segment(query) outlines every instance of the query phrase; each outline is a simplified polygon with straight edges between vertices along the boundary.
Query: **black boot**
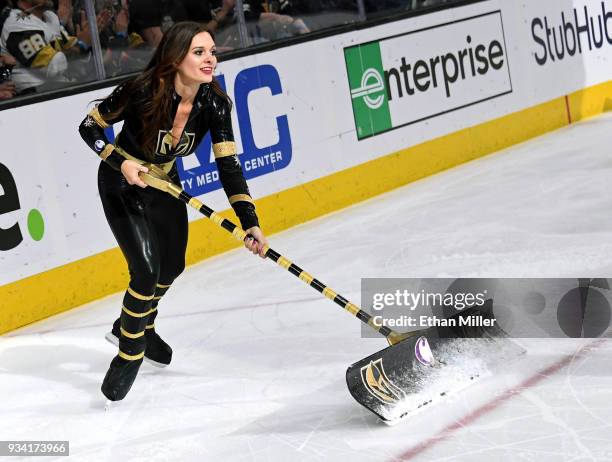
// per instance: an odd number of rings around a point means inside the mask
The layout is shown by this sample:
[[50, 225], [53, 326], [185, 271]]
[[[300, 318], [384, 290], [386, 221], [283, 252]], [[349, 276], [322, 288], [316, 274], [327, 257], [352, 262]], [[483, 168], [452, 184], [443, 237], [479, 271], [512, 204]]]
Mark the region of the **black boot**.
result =
[[[146, 344], [145, 331], [150, 314], [153, 295], [143, 295], [128, 287], [123, 300], [123, 306], [119, 320], [113, 327], [118, 339], [119, 352], [113, 359], [103, 381], [101, 390], [108, 400], [115, 401], [124, 399], [132, 386], [143, 361]], [[109, 340], [113, 332], [106, 335]]]
[[145, 332], [146, 343], [145, 358], [149, 363], [158, 367], [165, 367], [170, 364], [172, 357], [172, 348], [156, 333], [154, 328], [148, 329]]
[[[145, 351], [145, 360], [149, 363], [157, 367], [165, 367], [170, 364], [172, 357], [172, 349], [155, 331], [154, 325], [152, 322], [147, 327], [145, 331], [146, 346]], [[111, 332], [107, 333], [105, 337], [109, 342], [117, 346], [119, 345], [120, 331], [120, 319], [118, 318], [114, 323]], [[155, 311], [149, 316], [155, 319], [153, 315], [157, 313], [157, 311]]]
[[[145, 333], [146, 346], [144, 359], [151, 364], [158, 367], [165, 367], [170, 364], [172, 357], [172, 349], [155, 331], [155, 320], [158, 314], [157, 307], [161, 298], [164, 296], [170, 287], [170, 284], [165, 284], [157, 283], [154, 295], [150, 303], [151, 311], [147, 318]], [[114, 322], [112, 330], [106, 335], [106, 339], [111, 343], [118, 346], [121, 335], [120, 329], [121, 325], [121, 318]]]
[[136, 378], [138, 371], [143, 360], [142, 358], [138, 360], [130, 361], [124, 359], [117, 355], [112, 361], [103, 381], [101, 391], [108, 400], [115, 401], [122, 400], [127, 394]]

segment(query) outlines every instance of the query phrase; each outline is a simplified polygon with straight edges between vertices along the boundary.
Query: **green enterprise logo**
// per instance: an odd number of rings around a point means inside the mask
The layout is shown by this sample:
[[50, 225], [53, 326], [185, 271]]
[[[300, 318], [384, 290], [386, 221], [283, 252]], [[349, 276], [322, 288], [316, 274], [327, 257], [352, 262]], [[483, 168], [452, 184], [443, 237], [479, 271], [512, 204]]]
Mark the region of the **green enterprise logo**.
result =
[[392, 128], [392, 124], [388, 98], [383, 78], [384, 73], [379, 42], [375, 42], [346, 48], [344, 50], [345, 60], [347, 68], [352, 101], [353, 112], [359, 140], [372, 136]]

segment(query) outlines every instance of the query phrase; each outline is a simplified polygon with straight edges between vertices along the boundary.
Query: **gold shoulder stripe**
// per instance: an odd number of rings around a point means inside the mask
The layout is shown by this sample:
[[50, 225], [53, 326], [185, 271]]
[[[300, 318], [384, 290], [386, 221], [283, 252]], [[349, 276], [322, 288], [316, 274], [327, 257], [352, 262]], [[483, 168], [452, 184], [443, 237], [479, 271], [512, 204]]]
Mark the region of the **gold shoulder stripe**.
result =
[[230, 196], [228, 199], [230, 203], [230, 205], [232, 205], [237, 202], [241, 201], [250, 203], [254, 205], [254, 203], [250, 195], [244, 194], [237, 194]]
[[213, 144], [213, 151], [215, 158], [225, 157], [237, 154], [235, 142], [231, 141], [227, 141]]
[[89, 116], [93, 118], [96, 123], [102, 128], [107, 128], [110, 126], [103, 118], [99, 111], [98, 105], [90, 111]]
[[111, 144], [107, 144], [99, 155], [99, 157], [103, 160], [105, 160], [110, 156], [114, 149], [114, 146]]

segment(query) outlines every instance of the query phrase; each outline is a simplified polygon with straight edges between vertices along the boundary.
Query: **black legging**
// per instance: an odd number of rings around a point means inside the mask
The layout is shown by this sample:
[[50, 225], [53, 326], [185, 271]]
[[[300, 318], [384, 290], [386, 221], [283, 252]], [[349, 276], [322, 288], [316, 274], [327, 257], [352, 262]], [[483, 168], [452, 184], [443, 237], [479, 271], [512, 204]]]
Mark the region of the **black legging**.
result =
[[[170, 285], [184, 269], [188, 230], [187, 212], [185, 204], [166, 193], [150, 187], [142, 188], [128, 184], [122, 173], [113, 169], [103, 161], [98, 170], [98, 185], [101, 199], [107, 220], [116, 239], [127, 261], [130, 275], [130, 287], [139, 294], [148, 295], [154, 294], [157, 284]], [[178, 184], [178, 176], [175, 165], [170, 173], [171, 178]]]

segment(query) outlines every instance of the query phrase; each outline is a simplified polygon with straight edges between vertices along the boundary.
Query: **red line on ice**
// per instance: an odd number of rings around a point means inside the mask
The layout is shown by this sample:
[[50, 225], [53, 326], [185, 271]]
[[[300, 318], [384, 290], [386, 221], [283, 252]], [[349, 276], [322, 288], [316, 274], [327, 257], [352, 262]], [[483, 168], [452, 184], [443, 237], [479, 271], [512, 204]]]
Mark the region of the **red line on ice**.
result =
[[587, 354], [603, 344], [606, 340], [600, 339], [589, 344], [575, 354], [565, 356], [555, 363], [544, 369], [539, 371], [529, 378], [517, 385], [507, 390], [502, 394], [451, 424], [432, 437], [419, 443], [402, 454], [393, 460], [407, 461], [426, 451], [438, 443], [446, 439], [456, 431], [469, 425], [484, 415], [489, 413], [514, 396], [529, 388], [533, 387], [543, 380], [556, 373], [568, 365], [573, 361]]

